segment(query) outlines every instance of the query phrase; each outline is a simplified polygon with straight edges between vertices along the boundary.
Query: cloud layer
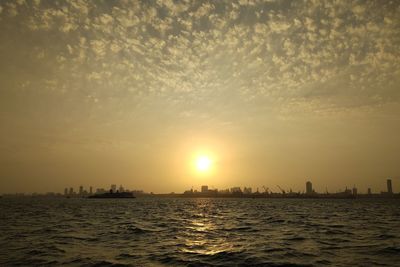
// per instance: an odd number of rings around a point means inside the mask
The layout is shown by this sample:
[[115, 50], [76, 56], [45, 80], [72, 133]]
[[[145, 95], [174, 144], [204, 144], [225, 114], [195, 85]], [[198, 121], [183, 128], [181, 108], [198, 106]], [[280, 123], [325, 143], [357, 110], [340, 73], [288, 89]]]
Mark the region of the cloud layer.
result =
[[[74, 94], [73, 91], [83, 91], [87, 101], [97, 103], [113, 98], [152, 96], [162, 97], [173, 103], [211, 102], [216, 105], [223, 105], [228, 97], [234, 101], [274, 107], [286, 113], [296, 110], [323, 112], [361, 108], [371, 108], [390, 102], [398, 102], [400, 98], [399, 84], [400, 80], [400, 5], [395, 1], [259, 1], [255, 0], [225, 1], [123, 1], [103, 2], [81, 1], [21, 1], [2, 1], [0, 17], [2, 33], [2, 53], [17, 53], [32, 65], [40, 66], [34, 76], [27, 70], [19, 70], [21, 78], [19, 88], [33, 83], [45, 90], [52, 90], [62, 94]], [[19, 68], [19, 61], [2, 64], [2, 69]]]

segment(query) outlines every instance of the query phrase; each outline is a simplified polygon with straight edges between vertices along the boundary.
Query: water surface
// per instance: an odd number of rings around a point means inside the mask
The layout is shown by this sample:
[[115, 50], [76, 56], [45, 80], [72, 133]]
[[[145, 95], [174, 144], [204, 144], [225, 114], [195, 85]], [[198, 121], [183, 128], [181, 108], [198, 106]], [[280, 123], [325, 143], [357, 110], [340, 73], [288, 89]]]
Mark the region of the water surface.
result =
[[312, 266], [400, 266], [400, 200], [330, 200], [296, 199], [193, 199], [139, 198], [130, 199], [0, 199], [0, 266], [21, 265], [124, 266]]

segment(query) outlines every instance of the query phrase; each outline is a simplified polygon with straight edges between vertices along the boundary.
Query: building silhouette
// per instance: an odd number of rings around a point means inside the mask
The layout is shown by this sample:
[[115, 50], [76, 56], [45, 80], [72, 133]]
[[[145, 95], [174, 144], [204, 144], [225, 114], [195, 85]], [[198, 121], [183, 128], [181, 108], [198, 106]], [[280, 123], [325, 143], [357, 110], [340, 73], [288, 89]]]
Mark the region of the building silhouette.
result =
[[245, 194], [252, 194], [252, 188], [250, 187], [244, 187], [243, 192]]
[[114, 184], [112, 184], [110, 188], [111, 192], [116, 192], [117, 190], [117, 186]]
[[230, 189], [231, 193], [236, 194], [241, 194], [242, 192], [241, 188], [239, 187], [233, 187]]
[[312, 183], [309, 181], [307, 181], [306, 184], [306, 194], [312, 194], [313, 192]]
[[354, 186], [352, 190], [352, 194], [355, 196], [357, 196], [358, 192], [356, 187]]
[[392, 186], [392, 182], [391, 179], [387, 179], [387, 192], [390, 194], [394, 193], [393, 192]]
[[203, 185], [201, 188], [201, 192], [203, 193], [207, 193], [208, 191], [208, 186], [207, 185]]
[[125, 190], [123, 186], [121, 185], [120, 184], [119, 191], [120, 192], [124, 192]]

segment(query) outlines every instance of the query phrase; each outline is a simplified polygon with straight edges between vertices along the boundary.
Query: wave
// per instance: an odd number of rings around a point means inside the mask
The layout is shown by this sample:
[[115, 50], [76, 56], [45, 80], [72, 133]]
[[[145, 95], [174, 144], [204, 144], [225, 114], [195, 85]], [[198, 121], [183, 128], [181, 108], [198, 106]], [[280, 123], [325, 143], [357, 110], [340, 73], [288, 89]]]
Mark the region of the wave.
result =
[[[0, 207], [3, 214], [11, 214], [1, 218], [0, 259], [0, 266], [21, 265], [25, 266], [32, 265], [115, 266], [147, 266], [151, 265], [192, 266], [315, 266], [331, 265], [350, 266], [359, 265], [361, 261], [368, 266], [379, 264], [394, 267], [400, 259], [400, 237], [396, 231], [400, 226], [399, 216], [400, 206], [398, 202], [390, 206], [367, 202], [354, 203], [346, 201], [318, 201], [318, 206], [314, 201], [253, 199], [248, 201], [244, 200], [218, 199], [197, 200], [189, 199], [138, 199], [134, 202], [119, 202], [113, 201], [93, 202], [82, 199], [70, 201], [52, 200], [56, 204], [49, 204], [45, 202], [50, 200], [36, 200], [35, 205], [31, 205], [29, 200], [16, 200]], [[47, 212], [41, 212], [45, 206]]]
[[377, 254], [380, 255], [394, 255], [399, 256], [400, 254], [400, 247], [388, 246], [390, 247], [386, 247], [377, 251]]

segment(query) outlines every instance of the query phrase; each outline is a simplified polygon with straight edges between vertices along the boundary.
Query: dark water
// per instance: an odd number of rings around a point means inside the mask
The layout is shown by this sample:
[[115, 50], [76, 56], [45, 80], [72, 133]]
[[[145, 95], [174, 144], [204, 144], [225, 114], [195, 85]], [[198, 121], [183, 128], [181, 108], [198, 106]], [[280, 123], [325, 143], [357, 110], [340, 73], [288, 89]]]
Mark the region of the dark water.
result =
[[265, 199], [122, 199], [116, 200], [96, 199], [0, 199], [0, 266], [26, 265], [121, 266], [262, 266], [400, 266], [400, 200], [325, 200]]

